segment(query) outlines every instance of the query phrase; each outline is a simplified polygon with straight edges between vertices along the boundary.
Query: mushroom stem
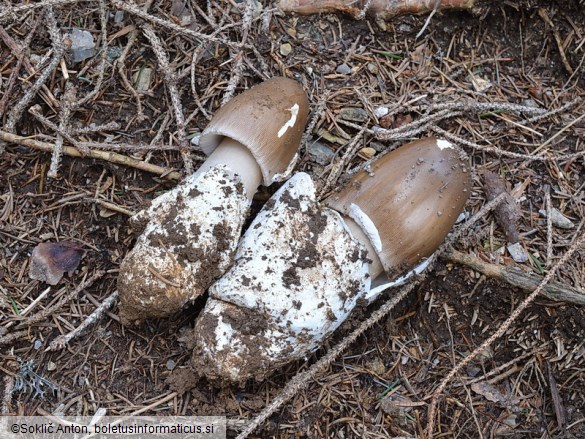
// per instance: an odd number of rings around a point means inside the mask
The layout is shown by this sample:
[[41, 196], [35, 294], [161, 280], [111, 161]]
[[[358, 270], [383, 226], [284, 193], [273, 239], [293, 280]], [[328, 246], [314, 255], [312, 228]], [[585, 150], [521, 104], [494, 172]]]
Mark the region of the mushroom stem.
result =
[[381, 274], [384, 272], [382, 264], [370, 240], [359, 225], [352, 219], [345, 215], [341, 214], [344, 221], [354, 238], [366, 247], [368, 253], [367, 257], [373, 262], [368, 263], [369, 270], [369, 274], [372, 280], [376, 279]]
[[257, 189], [261, 182], [262, 176], [260, 168], [250, 150], [240, 143], [228, 137], [224, 137], [220, 144], [217, 147], [200, 167], [197, 172], [202, 173], [219, 164], [225, 165], [241, 178], [248, 200], [252, 200]]

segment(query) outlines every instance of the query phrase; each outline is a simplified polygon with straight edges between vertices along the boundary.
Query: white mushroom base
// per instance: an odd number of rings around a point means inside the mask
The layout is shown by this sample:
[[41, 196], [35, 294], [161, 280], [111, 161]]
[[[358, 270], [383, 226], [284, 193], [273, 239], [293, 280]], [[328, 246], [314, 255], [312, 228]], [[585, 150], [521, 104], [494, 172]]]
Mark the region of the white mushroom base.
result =
[[151, 317], [164, 317], [181, 310], [186, 303], [197, 298], [230, 267], [249, 205], [240, 177], [224, 165], [217, 165], [203, 172], [195, 173], [175, 188], [155, 199], [149, 208], [132, 217], [133, 223], [138, 226], [146, 224], [134, 247], [127, 255], [121, 265], [118, 281], [118, 289], [120, 297], [120, 317], [125, 324]]
[[234, 265], [209, 291], [210, 297], [196, 324], [195, 330], [196, 344], [192, 360], [194, 367], [201, 375], [233, 381], [242, 381], [250, 377], [261, 379], [276, 368], [293, 360], [305, 357], [317, 348], [347, 317], [370, 286], [366, 248], [354, 239], [338, 212], [321, 206], [316, 200], [313, 182], [307, 174], [297, 173], [279, 190], [256, 217], [238, 245]]

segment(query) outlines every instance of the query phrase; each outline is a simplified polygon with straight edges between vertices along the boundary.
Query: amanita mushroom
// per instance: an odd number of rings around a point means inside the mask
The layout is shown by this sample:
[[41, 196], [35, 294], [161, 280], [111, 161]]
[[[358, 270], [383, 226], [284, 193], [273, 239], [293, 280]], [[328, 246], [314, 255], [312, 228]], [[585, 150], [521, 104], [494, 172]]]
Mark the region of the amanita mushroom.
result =
[[428, 138], [408, 144], [386, 155], [373, 164], [370, 172], [357, 173], [342, 191], [329, 197], [322, 205], [316, 201], [314, 184], [308, 175], [301, 173], [295, 175], [278, 191], [257, 216], [239, 242], [233, 267], [209, 289], [210, 297], [195, 326], [196, 345], [192, 359], [195, 368], [209, 378], [242, 382], [251, 377], [261, 379], [275, 369], [293, 360], [305, 357], [313, 351], [346, 319], [360, 299], [373, 300], [384, 288], [371, 289], [372, 281], [383, 273], [396, 283], [404, 282], [405, 276], [396, 279], [396, 275], [422, 270], [426, 264], [420, 260], [432, 254], [444, 239], [464, 206], [469, 193], [470, 179], [466, 157], [463, 152], [447, 141]]
[[196, 172], [175, 188], [153, 200], [151, 206], [135, 215], [131, 220], [137, 229], [143, 230], [134, 247], [127, 255], [121, 265], [118, 280], [121, 320], [126, 324], [147, 318], [168, 316], [182, 309], [184, 305], [200, 296], [231, 264], [244, 221], [253, 196], [261, 182], [268, 185], [286, 173], [297, 151], [308, 114], [308, 100], [301, 86], [291, 79], [276, 78], [260, 84], [237, 96], [218, 110], [201, 136], [200, 146], [209, 157]]

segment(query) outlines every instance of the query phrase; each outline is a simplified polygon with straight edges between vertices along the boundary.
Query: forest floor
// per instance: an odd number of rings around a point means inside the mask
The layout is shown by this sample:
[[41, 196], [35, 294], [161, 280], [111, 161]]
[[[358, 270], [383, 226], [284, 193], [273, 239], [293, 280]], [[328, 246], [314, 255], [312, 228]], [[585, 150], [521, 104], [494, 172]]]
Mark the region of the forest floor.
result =
[[[538, 280], [551, 271], [585, 231], [585, 4], [581, 1], [507, 1], [468, 11], [440, 11], [432, 16], [399, 16], [383, 23], [332, 14], [304, 16], [284, 14], [265, 2], [160, 0], [145, 8], [120, 0], [57, 1], [26, 7], [15, 1], [0, 3], [0, 127], [0, 222], [0, 377], [1, 412], [24, 415], [55, 413], [92, 416], [101, 407], [111, 415], [127, 415], [149, 406], [148, 415], [225, 415], [233, 437], [282, 392], [297, 374], [305, 372], [397, 293], [391, 290], [370, 307], [358, 309], [322, 348], [305, 361], [292, 363], [261, 382], [222, 386], [194, 377], [190, 367], [190, 334], [204, 298], [177, 315], [129, 328], [120, 325], [115, 304], [86, 332], [70, 340], [63, 349], [48, 349], [57, 337], [73, 331], [115, 290], [119, 265], [136, 240], [127, 217], [175, 185], [192, 163], [195, 169], [205, 157], [188, 140], [200, 133], [222, 102], [264, 79], [282, 75], [298, 80], [309, 95], [311, 128], [301, 147], [301, 158], [295, 169], [308, 172], [318, 182], [323, 197], [353, 169], [410, 140], [430, 135], [445, 136], [466, 150], [474, 170], [473, 189], [465, 210], [469, 218], [486, 204], [484, 172], [499, 174], [520, 208], [516, 225], [527, 262], [515, 262], [506, 248], [506, 234], [492, 213], [478, 220], [452, 245], [458, 251], [499, 268], [518, 269]], [[432, 401], [438, 403], [432, 437], [459, 438], [500, 437], [524, 438], [585, 437], [585, 310], [564, 295], [559, 301], [540, 294], [499, 337], [457, 372], [435, 399], [436, 390], [452, 369], [498, 329], [531, 293], [442, 257], [429, 273], [401, 302], [297, 390], [255, 430], [252, 436], [349, 438], [424, 437]], [[72, 240], [84, 253], [78, 268], [53, 287], [29, 278], [30, 258], [37, 243]], [[579, 295], [585, 291], [585, 251], [580, 249], [558, 268], [552, 280]], [[62, 37], [74, 28], [90, 31], [96, 43], [94, 56], [76, 63]], [[570, 223], [567, 228], [548, 226], [544, 213], [556, 208]], [[252, 211], [257, 211], [279, 185], [259, 190]], [[61, 142], [66, 148], [62, 158], [52, 157], [50, 150]], [[323, 183], [341, 166], [344, 172], [329, 186]], [[135, 162], [157, 165], [148, 170]], [[43, 88], [33, 86], [44, 75]], [[125, 157], [117, 161], [108, 149]]]

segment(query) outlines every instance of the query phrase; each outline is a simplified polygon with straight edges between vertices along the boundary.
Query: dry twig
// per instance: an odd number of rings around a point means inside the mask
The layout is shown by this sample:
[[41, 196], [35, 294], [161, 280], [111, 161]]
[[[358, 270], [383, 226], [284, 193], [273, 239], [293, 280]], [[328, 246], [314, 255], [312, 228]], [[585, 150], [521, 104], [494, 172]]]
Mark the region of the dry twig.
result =
[[[543, 279], [542, 276], [526, 273], [518, 269], [510, 268], [498, 265], [487, 263], [472, 255], [462, 253], [453, 249], [448, 249], [440, 256], [446, 260], [467, 266], [487, 276], [507, 283], [512, 286], [520, 288], [526, 291], [532, 291], [539, 286]], [[542, 294], [549, 299], [557, 301], [562, 301], [579, 305], [585, 305], [585, 292], [579, 290], [573, 287], [557, 282], [549, 282], [543, 289]]]
[[106, 273], [102, 270], [98, 270], [88, 278], [84, 280], [75, 288], [65, 295], [56, 303], [46, 308], [34, 315], [25, 319], [16, 326], [17, 330], [26, 326], [30, 326], [45, 319], [71, 300], [77, 296], [84, 290], [90, 287]]
[[[64, 50], [64, 46], [51, 5], [45, 9], [45, 16], [48, 29], [51, 39], [53, 47], [53, 54], [50, 63], [43, 71], [32, 86], [13, 108], [10, 112], [4, 129], [9, 133], [13, 133], [17, 122], [18, 122], [25, 108], [33, 99], [55, 69], [61, 60]], [[0, 141], [0, 154], [4, 151], [5, 143]]]
[[[84, 158], [93, 158], [131, 167], [153, 173], [170, 180], [179, 180], [181, 177], [178, 172], [165, 168], [143, 161], [138, 160], [113, 152], [89, 150]], [[49, 143], [42, 142], [3, 131], [0, 131], [0, 139], [6, 142], [19, 144], [36, 149], [48, 152], [52, 152], [54, 146]], [[72, 157], [82, 157], [82, 155], [76, 148], [64, 146], [63, 153]]]
[[167, 55], [160, 40], [154, 31], [151, 25], [145, 23], [143, 27], [143, 32], [150, 42], [158, 61], [160, 67], [165, 77], [171, 100], [177, 126], [177, 133], [180, 147], [180, 151], [185, 165], [185, 172], [188, 176], [193, 173], [193, 162], [190, 155], [189, 146], [186, 135], [185, 124], [177, 81], [176, 73], [171, 69]]
[[62, 335], [53, 340], [47, 349], [49, 351], [61, 350], [73, 339], [81, 335], [92, 326], [99, 322], [103, 315], [116, 303], [118, 296], [118, 292], [116, 291], [106, 298], [99, 307], [95, 309], [93, 313], [88, 316], [79, 326], [72, 331], [64, 335]]

